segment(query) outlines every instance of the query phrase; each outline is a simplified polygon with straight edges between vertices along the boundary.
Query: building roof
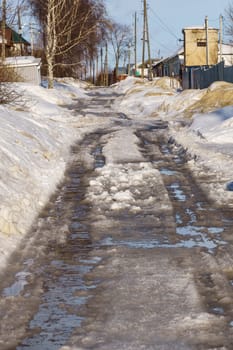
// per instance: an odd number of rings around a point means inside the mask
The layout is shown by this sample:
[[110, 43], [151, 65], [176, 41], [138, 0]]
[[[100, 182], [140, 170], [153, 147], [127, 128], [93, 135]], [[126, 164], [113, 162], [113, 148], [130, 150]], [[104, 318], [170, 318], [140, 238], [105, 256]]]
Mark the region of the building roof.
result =
[[[205, 26], [189, 26], [191, 27], [186, 27], [182, 29], [182, 33], [184, 30], [206, 30]], [[208, 27], [208, 30], [216, 30], [218, 31], [219, 29], [212, 27]]]
[[12, 31], [12, 39], [13, 43], [17, 43], [15, 44], [20, 43], [18, 44], [22, 43], [26, 45], [30, 46], [30, 44], [27, 40], [22, 37], [22, 35], [11, 29]]
[[[17, 32], [13, 29], [7, 25], [6, 26], [6, 38], [8, 45], [11, 43], [18, 44], [23, 43], [25, 45], [29, 46], [31, 45], [27, 40], [22, 37], [22, 35]], [[1, 33], [1, 20], [0, 22], [0, 35]], [[2, 36], [0, 36], [0, 39], [2, 43]]]
[[163, 62], [166, 62], [176, 57], [180, 57], [179, 58], [182, 62], [184, 53], [184, 48], [182, 47], [178, 49], [173, 55], [163, 58], [158, 61], [153, 63], [152, 66], [152, 67], [156, 67], [157, 66]]

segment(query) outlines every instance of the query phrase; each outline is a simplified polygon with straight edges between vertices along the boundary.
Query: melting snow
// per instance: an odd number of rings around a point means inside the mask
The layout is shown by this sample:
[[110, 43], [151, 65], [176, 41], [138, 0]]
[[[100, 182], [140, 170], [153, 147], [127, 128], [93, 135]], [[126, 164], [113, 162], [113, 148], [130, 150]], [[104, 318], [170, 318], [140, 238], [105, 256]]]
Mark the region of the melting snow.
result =
[[[99, 127], [100, 122], [107, 123], [105, 119], [97, 118], [92, 114], [84, 118], [78, 114], [75, 115], [60, 105], [73, 103], [75, 99], [84, 98], [89, 99], [85, 90], [85, 83], [66, 78], [56, 82], [53, 91], [27, 84], [15, 84], [14, 88], [23, 96], [24, 103], [17, 106], [0, 106], [0, 248], [0, 266], [4, 264], [11, 251], [15, 249], [18, 243], [63, 176], [71, 145], [87, 133]], [[202, 101], [216, 91], [215, 98], [221, 99], [225, 87], [233, 90], [233, 85], [229, 84], [220, 90], [218, 85], [213, 85], [210, 90], [200, 90], [180, 92], [170, 86], [170, 79], [160, 81], [146, 82], [139, 79], [129, 78], [113, 87], [114, 90], [126, 95], [118, 98], [114, 106], [116, 113], [125, 113], [135, 124], [156, 118], [163, 119], [169, 122], [169, 131], [176, 141], [189, 151], [195, 159], [189, 161], [189, 165], [197, 175], [215, 174], [216, 179], [215, 183], [203, 184], [203, 189], [209, 193], [214, 199], [224, 203], [232, 203], [232, 190], [228, 191], [233, 180], [233, 105], [217, 109], [213, 107], [209, 113], [198, 110], [192, 113], [192, 106]], [[133, 204], [137, 194], [137, 187], [146, 177], [153, 181], [161, 175], [147, 163], [141, 154], [134, 128], [123, 129], [119, 127], [114, 133], [106, 137], [107, 142], [103, 148], [103, 154], [106, 159], [106, 165], [99, 169], [98, 179], [91, 181], [88, 196], [94, 201], [104, 200], [113, 210], [126, 207], [135, 212], [140, 211], [140, 207]], [[128, 163], [140, 163], [137, 168], [120, 164], [123, 160]], [[106, 110], [98, 106], [98, 114]], [[100, 94], [107, 91], [98, 90]], [[151, 198], [146, 199], [150, 204]]]

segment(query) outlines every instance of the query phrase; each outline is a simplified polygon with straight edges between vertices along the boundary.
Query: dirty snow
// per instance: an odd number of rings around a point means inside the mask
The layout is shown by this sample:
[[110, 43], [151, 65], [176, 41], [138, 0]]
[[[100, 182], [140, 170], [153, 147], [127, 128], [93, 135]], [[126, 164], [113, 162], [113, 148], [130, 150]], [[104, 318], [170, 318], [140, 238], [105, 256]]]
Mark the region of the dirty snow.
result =
[[[97, 109], [98, 117], [87, 111], [85, 116], [72, 113], [63, 106], [74, 103], [75, 99], [90, 98], [86, 92], [87, 84], [71, 79], [64, 79], [56, 82], [54, 90], [23, 84], [14, 84], [15, 88], [23, 95], [23, 103], [13, 106], [0, 106], [0, 210], [0, 266], [4, 266], [9, 255], [17, 246], [42, 208], [61, 180], [68, 160], [70, 146], [102, 123], [107, 123], [106, 119], [100, 117], [101, 107]], [[226, 190], [227, 184], [233, 180], [233, 101], [227, 100], [227, 106], [219, 108], [217, 101], [224, 93], [225, 89], [233, 95], [233, 85], [229, 84], [214, 84], [210, 89], [190, 91], [180, 91], [176, 82], [168, 78], [156, 79], [152, 82], [144, 81], [140, 79], [130, 78], [113, 86], [112, 90], [125, 95], [119, 97], [113, 108], [117, 112], [124, 113], [136, 123], [145, 120], [163, 119], [169, 122], [169, 131], [171, 136], [191, 154], [189, 165], [196, 175], [210, 173], [215, 175], [216, 181], [210, 184], [202, 183], [203, 189], [216, 201], [229, 205], [233, 204], [233, 192]], [[137, 193], [137, 183], [141, 183], [146, 175], [153, 181], [159, 175], [144, 162], [133, 127], [126, 129], [118, 129], [107, 141], [103, 151], [107, 165], [99, 171], [98, 181], [93, 180], [89, 194], [93, 201], [103, 200], [114, 210], [126, 207], [136, 212], [141, 208], [134, 205], [134, 197]], [[141, 165], [137, 169], [116, 165], [123, 159], [129, 162], [137, 162]], [[132, 182], [131, 190], [125, 190], [124, 185]]]

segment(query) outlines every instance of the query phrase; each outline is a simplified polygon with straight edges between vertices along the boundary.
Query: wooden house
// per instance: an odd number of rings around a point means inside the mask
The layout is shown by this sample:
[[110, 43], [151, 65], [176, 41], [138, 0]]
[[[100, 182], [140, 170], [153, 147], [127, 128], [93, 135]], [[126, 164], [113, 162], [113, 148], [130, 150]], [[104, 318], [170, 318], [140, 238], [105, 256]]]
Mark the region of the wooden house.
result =
[[184, 38], [184, 66], [189, 67], [212, 66], [218, 64], [218, 47], [219, 33], [218, 29], [212, 28], [208, 28], [204, 27], [187, 27], [182, 30]]
[[[22, 37], [22, 35], [18, 33], [14, 30], [8, 26], [6, 26], [5, 37], [5, 45], [6, 57], [18, 56], [22, 56], [29, 55], [30, 51], [30, 44], [27, 40]], [[0, 25], [0, 48], [2, 48], [2, 30]]]

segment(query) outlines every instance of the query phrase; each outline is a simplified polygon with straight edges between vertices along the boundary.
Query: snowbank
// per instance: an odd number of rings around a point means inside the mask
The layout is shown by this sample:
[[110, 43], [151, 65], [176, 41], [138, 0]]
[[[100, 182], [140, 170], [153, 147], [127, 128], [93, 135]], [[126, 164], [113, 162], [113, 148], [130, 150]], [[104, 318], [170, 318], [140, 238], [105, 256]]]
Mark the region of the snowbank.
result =
[[84, 90], [74, 81], [69, 82], [65, 81], [61, 84], [57, 83], [55, 90], [50, 90], [25, 84], [15, 84], [14, 88], [22, 95], [22, 101], [13, 107], [0, 106], [0, 155], [1, 159], [0, 166], [0, 265], [3, 266], [7, 257], [15, 248], [29, 228], [37, 215], [55, 189], [57, 184], [61, 181], [69, 154], [70, 146], [82, 136], [77, 126], [77, 120], [69, 112], [59, 105], [72, 103], [74, 97], [87, 98]]
[[226, 191], [231, 187], [227, 185], [233, 181], [233, 84], [222, 82], [215, 82], [208, 89], [198, 90], [190, 90], [180, 91], [170, 87], [168, 79], [161, 84], [158, 79], [150, 83], [137, 79], [130, 78], [119, 84], [118, 89], [126, 93], [120, 104], [120, 109], [134, 119], [157, 118], [169, 121], [169, 131], [171, 136], [175, 139], [178, 144], [182, 145], [193, 158], [188, 164], [197, 177], [205, 177], [209, 173], [214, 180], [210, 183], [203, 181], [200, 185], [209, 197], [221, 205], [233, 205], [233, 192]]

